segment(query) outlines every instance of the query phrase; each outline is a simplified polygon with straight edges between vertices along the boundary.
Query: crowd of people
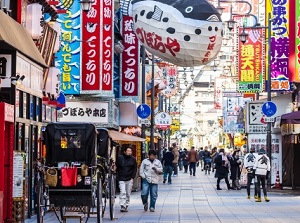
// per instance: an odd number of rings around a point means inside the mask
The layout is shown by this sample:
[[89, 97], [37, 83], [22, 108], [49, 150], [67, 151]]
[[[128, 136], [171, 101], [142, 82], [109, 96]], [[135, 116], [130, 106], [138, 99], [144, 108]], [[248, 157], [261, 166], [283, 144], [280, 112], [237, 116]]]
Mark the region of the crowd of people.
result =
[[[172, 177], [177, 177], [180, 170], [184, 173], [189, 173], [191, 177], [195, 177], [198, 166], [207, 176], [212, 172], [217, 180], [216, 190], [222, 190], [220, 183], [224, 178], [228, 190], [241, 190], [240, 182], [241, 170], [244, 167], [247, 171], [247, 198], [250, 199], [250, 188], [253, 178], [255, 183], [254, 192], [254, 197], [256, 202], [261, 202], [261, 188], [263, 189], [264, 199], [267, 203], [270, 201], [267, 195], [266, 187], [265, 183], [270, 175], [270, 162], [269, 157], [265, 154], [265, 150], [261, 149], [258, 154], [252, 149], [245, 155], [243, 160], [239, 158], [240, 151], [227, 152], [222, 148], [218, 149], [215, 147], [210, 150], [207, 146], [198, 150], [193, 146], [188, 151], [186, 148], [182, 149], [178, 148], [177, 144], [173, 142], [172, 147], [163, 150], [162, 156], [161, 160], [157, 159], [157, 150], [149, 150], [148, 157], [142, 161], [139, 171], [139, 175], [142, 179], [142, 187], [141, 198], [144, 210], [154, 212], [156, 200], [158, 196], [158, 184], [160, 179], [160, 175], [163, 175], [163, 183], [172, 184]], [[128, 145], [117, 158], [116, 165], [116, 174], [119, 185], [120, 192], [119, 199], [119, 203], [121, 207], [121, 212], [127, 212], [130, 202], [130, 196], [133, 184], [133, 180], [136, 176], [137, 170], [137, 164], [136, 160], [132, 155], [132, 148]], [[150, 194], [150, 202], [148, 201]], [[231, 179], [231, 185], [229, 181]]]
[[221, 148], [219, 150], [215, 147], [209, 150], [208, 146], [202, 147], [197, 151], [193, 145], [189, 151], [185, 148], [180, 150], [175, 143], [166, 151], [165, 149], [163, 152], [161, 161], [164, 167], [163, 183], [167, 183], [172, 184], [172, 177], [176, 177], [178, 174], [178, 168], [185, 173], [189, 172], [191, 176], [196, 176], [196, 170], [198, 166], [207, 176], [212, 172], [217, 180], [216, 190], [222, 190], [220, 183], [222, 179], [224, 179], [228, 190], [241, 190], [240, 180], [241, 178], [241, 171], [244, 167], [247, 171], [247, 198], [250, 199], [250, 187], [254, 178], [254, 197], [257, 202], [261, 202], [261, 193], [260, 189], [262, 186], [265, 201], [269, 202], [270, 201], [267, 195], [266, 187], [265, 183], [270, 174], [270, 162], [269, 157], [265, 154], [265, 150], [261, 149], [258, 154], [252, 149], [246, 154], [242, 160], [240, 157], [240, 150], [236, 150], [232, 152], [225, 152], [225, 149]]

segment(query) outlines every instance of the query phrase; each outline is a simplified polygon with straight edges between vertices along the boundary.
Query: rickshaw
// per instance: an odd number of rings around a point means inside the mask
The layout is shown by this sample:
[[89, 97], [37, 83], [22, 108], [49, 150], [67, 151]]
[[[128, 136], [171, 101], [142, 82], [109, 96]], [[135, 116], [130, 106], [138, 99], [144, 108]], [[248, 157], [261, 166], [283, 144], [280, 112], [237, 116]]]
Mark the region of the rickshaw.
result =
[[50, 210], [54, 211], [59, 222], [63, 222], [67, 212], [74, 211], [84, 214], [87, 223], [92, 213], [97, 215], [97, 223], [101, 223], [106, 207], [107, 200], [108, 201], [110, 218], [113, 221], [115, 212], [115, 182], [113, 152], [113, 142], [108, 133], [108, 130], [103, 128], [97, 130], [94, 124], [86, 123], [61, 123], [51, 123], [46, 126], [45, 133], [45, 140], [46, 153], [44, 157], [37, 160], [36, 165], [36, 185], [35, 189], [36, 195], [36, 201], [37, 223], [43, 223], [45, 211]]

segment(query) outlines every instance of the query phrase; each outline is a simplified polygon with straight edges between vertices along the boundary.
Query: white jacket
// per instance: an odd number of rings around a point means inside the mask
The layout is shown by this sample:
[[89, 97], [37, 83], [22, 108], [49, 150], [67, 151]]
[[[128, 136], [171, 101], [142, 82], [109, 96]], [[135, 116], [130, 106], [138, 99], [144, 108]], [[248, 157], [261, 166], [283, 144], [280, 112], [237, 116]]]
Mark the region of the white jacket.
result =
[[266, 175], [268, 170], [269, 172], [270, 170], [270, 161], [267, 155], [266, 154], [262, 154], [257, 156], [256, 161], [253, 168], [255, 171], [256, 169], [255, 174], [256, 175]]
[[244, 166], [246, 169], [249, 168], [253, 168], [254, 164], [255, 164], [256, 158], [258, 155], [259, 154], [252, 152], [254, 153], [247, 153], [244, 158]]
[[[147, 158], [143, 160], [140, 167], [140, 176], [148, 181], [148, 183], [158, 184], [160, 176], [158, 175], [162, 173], [163, 173], [163, 168], [161, 162], [157, 159], [155, 159], [152, 163], [149, 158]], [[155, 166], [156, 170], [151, 169]]]

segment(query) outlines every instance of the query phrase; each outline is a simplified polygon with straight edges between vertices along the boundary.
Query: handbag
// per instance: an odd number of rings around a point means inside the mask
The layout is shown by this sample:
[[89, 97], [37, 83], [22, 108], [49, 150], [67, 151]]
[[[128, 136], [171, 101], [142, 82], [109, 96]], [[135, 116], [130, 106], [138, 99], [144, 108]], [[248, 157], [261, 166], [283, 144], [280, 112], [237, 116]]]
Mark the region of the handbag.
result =
[[76, 186], [77, 184], [77, 167], [72, 166], [70, 167], [62, 167], [61, 170], [61, 185], [67, 187], [72, 186]]
[[57, 178], [58, 180], [57, 174], [57, 170], [54, 168], [49, 168], [48, 170], [47, 168], [46, 175], [46, 179], [45, 181], [46, 185], [53, 187], [56, 187], [57, 185]]
[[81, 167], [81, 176], [87, 176], [88, 174], [88, 169], [89, 169], [87, 165], [86, 164], [82, 164]]

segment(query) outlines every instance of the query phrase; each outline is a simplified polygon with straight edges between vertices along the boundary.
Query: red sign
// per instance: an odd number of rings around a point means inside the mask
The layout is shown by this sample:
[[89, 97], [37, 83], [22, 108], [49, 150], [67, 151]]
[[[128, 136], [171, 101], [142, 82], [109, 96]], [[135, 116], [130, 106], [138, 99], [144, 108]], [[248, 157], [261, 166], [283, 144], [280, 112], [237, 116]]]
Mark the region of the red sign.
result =
[[100, 6], [100, 1], [95, 0], [90, 10], [90, 11], [86, 13], [82, 13], [82, 37], [84, 41], [82, 41], [81, 49], [82, 59], [81, 82], [81, 93], [95, 93], [100, 91], [100, 50], [99, 52], [100, 46], [100, 13], [101, 15]]
[[139, 77], [139, 45], [138, 40], [132, 28], [133, 21], [132, 17], [127, 16], [123, 16], [122, 23], [122, 31], [124, 50], [122, 54], [121, 80], [121, 96], [139, 96], [138, 92], [139, 86], [138, 87]]
[[113, 79], [113, 18], [114, 14], [113, 9], [113, 1], [111, 0], [105, 0], [101, 1], [101, 10], [102, 8], [101, 17], [102, 22], [101, 25], [102, 40], [101, 43], [102, 48], [101, 53], [102, 51], [101, 65], [102, 86], [102, 90], [108, 91], [112, 91], [113, 89], [113, 83], [112, 85]]

